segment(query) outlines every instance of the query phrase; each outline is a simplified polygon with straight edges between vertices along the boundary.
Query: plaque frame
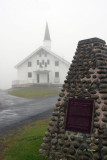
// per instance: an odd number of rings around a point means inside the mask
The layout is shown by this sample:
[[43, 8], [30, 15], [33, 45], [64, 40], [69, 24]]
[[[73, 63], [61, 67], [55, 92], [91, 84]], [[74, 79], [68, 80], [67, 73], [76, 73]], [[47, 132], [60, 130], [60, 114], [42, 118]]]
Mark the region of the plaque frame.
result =
[[[92, 133], [93, 125], [94, 109], [94, 100], [92, 99], [85, 99], [73, 98], [69, 98], [67, 105], [66, 113], [65, 122], [65, 129], [66, 131], [70, 131], [84, 133], [90, 134]], [[78, 109], [83, 109], [83, 111], [79, 110], [79, 111], [77, 114]], [[84, 124], [79, 124], [80, 120], [82, 121], [80, 122]], [[85, 115], [84, 113], [85, 111]]]

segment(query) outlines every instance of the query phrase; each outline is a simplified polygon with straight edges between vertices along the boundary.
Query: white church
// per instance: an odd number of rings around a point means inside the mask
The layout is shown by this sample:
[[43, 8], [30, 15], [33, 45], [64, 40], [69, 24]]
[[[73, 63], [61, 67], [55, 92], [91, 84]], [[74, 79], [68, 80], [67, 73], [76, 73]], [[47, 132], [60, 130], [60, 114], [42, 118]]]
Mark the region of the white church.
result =
[[69, 68], [70, 67], [70, 63], [56, 54], [51, 51], [51, 41], [49, 31], [48, 24], [46, 24], [45, 34], [43, 44], [43, 46], [41, 46], [28, 56], [16, 65], [15, 67], [17, 70], [17, 80], [14, 80], [12, 83], [12, 87], [22, 87], [36, 85], [59, 85], [63, 84]]

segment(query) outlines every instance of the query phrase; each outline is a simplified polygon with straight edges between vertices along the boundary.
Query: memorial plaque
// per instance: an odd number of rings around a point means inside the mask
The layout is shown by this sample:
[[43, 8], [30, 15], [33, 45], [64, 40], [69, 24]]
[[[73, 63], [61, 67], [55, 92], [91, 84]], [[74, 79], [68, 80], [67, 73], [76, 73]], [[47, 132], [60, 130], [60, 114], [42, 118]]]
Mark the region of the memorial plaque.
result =
[[74, 99], [70, 98], [68, 102], [68, 106], [67, 110], [66, 119], [65, 129], [69, 131], [79, 132], [86, 133], [91, 133], [92, 129], [92, 125], [93, 113], [94, 100], [84, 99]]

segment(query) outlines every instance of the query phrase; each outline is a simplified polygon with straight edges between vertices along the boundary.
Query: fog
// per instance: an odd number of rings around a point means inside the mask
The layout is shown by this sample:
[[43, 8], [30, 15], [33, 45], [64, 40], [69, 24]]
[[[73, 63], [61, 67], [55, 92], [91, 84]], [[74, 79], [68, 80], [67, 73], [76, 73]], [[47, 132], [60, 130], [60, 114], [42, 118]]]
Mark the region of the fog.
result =
[[32, 52], [42, 45], [44, 36], [46, 21], [48, 22], [50, 34], [52, 42], [52, 51], [62, 57], [71, 62], [73, 57], [79, 40], [96, 37], [103, 39], [107, 42], [107, 0], [0, 0], [0, 89], [6, 89], [11, 87], [12, 81], [17, 79], [17, 73], [14, 67], [15, 65], [26, 57]]

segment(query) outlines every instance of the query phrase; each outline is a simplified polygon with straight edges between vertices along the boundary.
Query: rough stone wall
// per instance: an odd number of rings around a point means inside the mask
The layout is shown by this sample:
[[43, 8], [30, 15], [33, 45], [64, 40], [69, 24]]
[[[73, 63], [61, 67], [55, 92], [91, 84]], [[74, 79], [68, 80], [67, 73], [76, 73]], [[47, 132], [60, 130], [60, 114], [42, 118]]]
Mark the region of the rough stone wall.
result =
[[[74, 58], [70, 67], [65, 81], [60, 94], [50, 121], [48, 129], [43, 140], [42, 149], [40, 149], [40, 153], [45, 156], [53, 160], [107, 160], [107, 46], [105, 45], [105, 41], [97, 38], [93, 38], [85, 40], [79, 42]], [[77, 98], [94, 99], [95, 103], [93, 121], [93, 129], [91, 134], [87, 134], [83, 133], [68, 131], [65, 130], [65, 124], [67, 107], [67, 103], [69, 98]]]

